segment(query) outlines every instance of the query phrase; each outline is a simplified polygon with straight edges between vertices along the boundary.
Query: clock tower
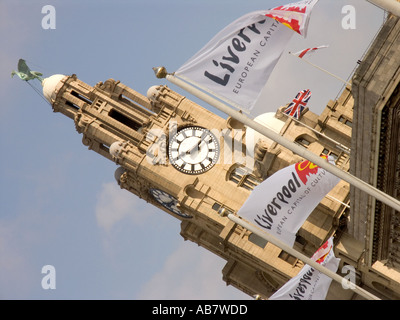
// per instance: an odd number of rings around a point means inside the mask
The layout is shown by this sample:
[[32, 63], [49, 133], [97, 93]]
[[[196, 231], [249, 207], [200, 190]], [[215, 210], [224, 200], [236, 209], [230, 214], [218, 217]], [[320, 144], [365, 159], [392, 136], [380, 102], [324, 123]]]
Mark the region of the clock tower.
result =
[[[301, 261], [221, 215], [222, 211], [236, 214], [255, 186], [278, 170], [303, 159], [272, 141], [258, 134], [232, 118], [224, 119], [165, 86], [155, 86], [150, 88], [145, 96], [112, 79], [90, 86], [75, 76], [54, 75], [42, 81], [44, 96], [51, 104], [54, 111], [59, 112], [72, 119], [84, 145], [117, 164], [115, 178], [120, 187], [125, 189], [176, 218], [181, 223], [181, 237], [196, 243], [226, 260], [226, 264], [222, 272], [224, 281], [250, 295], [268, 297], [291, 278], [296, 275], [303, 265]], [[336, 158], [336, 164], [344, 170], [349, 168], [348, 147], [350, 143], [351, 130], [348, 124], [352, 119], [352, 109], [345, 106], [352, 98], [348, 87], [338, 101], [331, 102], [320, 117], [306, 109], [299, 123], [287, 117], [280, 108], [277, 112], [266, 114], [256, 119], [288, 138], [319, 154], [330, 154]], [[338, 242], [348, 214], [349, 185], [341, 181], [311, 214], [297, 234], [295, 249], [311, 256], [330, 236], [335, 236]], [[337, 120], [344, 116], [348, 122]]]

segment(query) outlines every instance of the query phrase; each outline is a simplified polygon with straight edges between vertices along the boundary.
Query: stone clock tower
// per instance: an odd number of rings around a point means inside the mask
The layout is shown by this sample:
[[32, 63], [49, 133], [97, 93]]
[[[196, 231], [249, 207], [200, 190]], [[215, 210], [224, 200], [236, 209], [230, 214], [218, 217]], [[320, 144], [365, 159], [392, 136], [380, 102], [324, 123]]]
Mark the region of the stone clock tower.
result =
[[[81, 81], [76, 76], [54, 75], [43, 80], [40, 73], [31, 71], [21, 58], [16, 74], [23, 80], [38, 79], [42, 82], [44, 95], [54, 110], [72, 119], [84, 145], [117, 164], [115, 177], [119, 186], [176, 218], [181, 226], [181, 236], [200, 245], [225, 260], [222, 277], [226, 283], [252, 296], [257, 295], [267, 298], [299, 272], [303, 265], [301, 261], [225, 217], [221, 213], [237, 213], [256, 185], [279, 170], [303, 159], [234, 119], [220, 117], [165, 86], [152, 86], [145, 96], [113, 79], [92, 86]], [[400, 50], [400, 21], [397, 17], [389, 16], [355, 73], [351, 82], [336, 101], [330, 101], [319, 116], [306, 108], [298, 121], [286, 116], [282, 107], [275, 112], [262, 115], [255, 119], [286, 138], [302, 146], [317, 155], [331, 155], [340, 169], [350, 172], [398, 199], [400, 194], [400, 145], [399, 141], [400, 75], [400, 56], [392, 53]], [[384, 299], [400, 299], [400, 214], [341, 180], [312, 212], [297, 233], [294, 248], [310, 257], [329, 237], [334, 237], [335, 256], [340, 258], [339, 273], [353, 270], [353, 279], [359, 286]], [[333, 281], [326, 299], [359, 299], [357, 295]]]
[[[278, 170], [302, 159], [290, 151], [259, 135], [233, 118], [224, 119], [214, 114], [165, 86], [156, 86], [149, 89], [146, 97], [117, 81], [111, 79], [91, 86], [79, 80], [76, 76], [54, 75], [42, 81], [44, 95], [51, 104], [55, 112], [60, 112], [73, 120], [77, 131], [82, 134], [82, 141], [85, 146], [116, 163], [115, 179], [120, 186], [176, 218], [181, 224], [181, 234], [184, 239], [193, 241], [227, 261], [222, 273], [224, 281], [250, 295], [269, 296], [298, 272], [302, 266], [302, 262], [221, 215], [222, 211], [236, 213], [257, 184]], [[302, 125], [287, 117], [280, 111], [264, 115], [257, 119], [278, 132], [317, 153], [333, 155], [344, 171], [349, 169], [348, 146], [350, 142], [351, 129], [339, 116], [351, 122], [352, 112], [344, 107], [351, 96], [348, 88], [338, 102], [333, 102], [320, 117], [308, 110], [301, 117]], [[294, 248], [311, 256], [321, 244], [331, 236], [339, 238], [341, 229], [345, 224], [348, 211], [349, 185], [341, 181], [312, 213], [298, 233]], [[324, 129], [324, 136], [318, 133]], [[333, 114], [337, 120], [332, 121]]]

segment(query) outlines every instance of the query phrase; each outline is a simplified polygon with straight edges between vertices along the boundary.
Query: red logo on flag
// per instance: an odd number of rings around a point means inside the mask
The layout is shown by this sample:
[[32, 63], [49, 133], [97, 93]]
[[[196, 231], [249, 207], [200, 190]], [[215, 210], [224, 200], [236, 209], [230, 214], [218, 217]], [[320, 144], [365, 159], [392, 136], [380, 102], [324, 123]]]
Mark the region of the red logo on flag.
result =
[[[308, 160], [304, 160], [306, 161], [300, 162], [295, 164], [295, 169], [301, 181], [305, 184], [306, 184], [308, 180], [308, 176], [311, 174], [316, 174], [318, 171], [319, 168], [321, 168]], [[328, 160], [328, 157], [325, 155], [321, 155], [321, 158]]]
[[304, 161], [299, 163], [298, 162], [295, 166], [295, 169], [301, 181], [305, 184], [306, 184], [308, 180], [308, 176], [311, 174], [316, 174], [318, 171], [319, 167], [311, 162], [307, 160]]
[[273, 13], [269, 14], [266, 14], [266, 16], [273, 18], [283, 24], [300, 34], [302, 34], [300, 30], [303, 22], [299, 20], [303, 20], [301, 15], [298, 14], [305, 14], [306, 10], [306, 6], [300, 7], [295, 5], [291, 6], [285, 5], [271, 9], [272, 10], [277, 10], [281, 11], [281, 12], [277, 14]]
[[304, 6], [292, 5], [293, 6], [287, 5], [283, 5], [276, 7], [270, 10], [276, 10], [289, 11], [301, 13], [305, 13], [307, 7], [303, 5]]
[[312, 257], [316, 262], [320, 264], [325, 261], [326, 258], [330, 252], [332, 248], [333, 244], [333, 240], [334, 239], [330, 238], [316, 251]]

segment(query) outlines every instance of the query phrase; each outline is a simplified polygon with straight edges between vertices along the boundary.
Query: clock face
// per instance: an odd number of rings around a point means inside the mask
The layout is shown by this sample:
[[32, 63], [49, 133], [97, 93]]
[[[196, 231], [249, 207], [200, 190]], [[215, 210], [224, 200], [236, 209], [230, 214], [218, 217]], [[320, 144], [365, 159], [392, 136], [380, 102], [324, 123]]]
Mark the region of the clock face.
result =
[[177, 199], [172, 196], [166, 192], [158, 189], [153, 188], [149, 190], [152, 195], [157, 202], [158, 202], [164, 207], [175, 214], [184, 218], [192, 218], [192, 216], [187, 214], [183, 213], [178, 209], [177, 204], [178, 203]]
[[218, 160], [219, 154], [219, 144], [215, 135], [205, 128], [194, 126], [187, 127], [180, 130], [170, 139], [169, 148], [169, 159], [171, 164], [179, 171], [189, 174], [200, 174], [205, 172], [212, 168]]

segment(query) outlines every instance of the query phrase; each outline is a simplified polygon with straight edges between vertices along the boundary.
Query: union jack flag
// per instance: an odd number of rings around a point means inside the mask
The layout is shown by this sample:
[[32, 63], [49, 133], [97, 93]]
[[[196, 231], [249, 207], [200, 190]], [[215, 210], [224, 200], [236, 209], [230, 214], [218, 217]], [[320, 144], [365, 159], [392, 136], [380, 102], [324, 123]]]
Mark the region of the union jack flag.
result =
[[300, 116], [311, 96], [311, 92], [308, 88], [307, 90], [303, 90], [299, 92], [293, 100], [283, 112], [289, 116], [293, 117], [298, 120]]

